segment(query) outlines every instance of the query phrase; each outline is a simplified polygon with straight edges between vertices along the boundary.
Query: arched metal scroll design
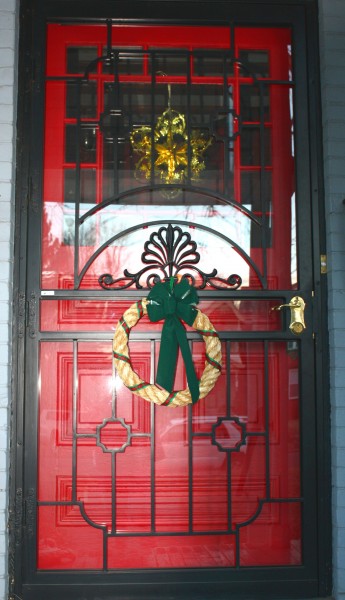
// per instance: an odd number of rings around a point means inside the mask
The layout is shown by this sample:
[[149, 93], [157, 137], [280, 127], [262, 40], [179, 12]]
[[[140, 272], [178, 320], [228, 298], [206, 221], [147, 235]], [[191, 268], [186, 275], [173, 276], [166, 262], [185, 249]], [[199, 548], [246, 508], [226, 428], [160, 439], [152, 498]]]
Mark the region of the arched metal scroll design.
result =
[[[151, 234], [149, 240], [145, 242], [141, 260], [145, 266], [136, 273], [131, 273], [125, 268], [124, 276], [114, 280], [111, 274], [104, 274], [99, 277], [99, 283], [105, 290], [118, 284], [124, 289], [135, 285], [137, 289], [143, 289], [140, 280], [147, 272], [146, 285], [149, 290], [157, 281], [166, 280], [171, 277], [177, 277], [182, 270], [187, 272], [183, 273], [182, 278], [189, 279], [194, 286], [198, 275], [202, 279], [197, 288], [203, 289], [208, 285], [217, 289], [224, 287], [236, 289], [242, 284], [242, 278], [236, 274], [232, 274], [226, 279], [217, 276], [217, 270], [213, 269], [211, 273], [206, 273], [196, 266], [200, 260], [200, 255], [197, 251], [197, 243], [192, 240], [189, 232], [183, 232], [180, 227], [169, 224], [167, 227], [161, 227], [158, 231]], [[160, 274], [154, 271], [158, 270]]]
[[195, 186], [166, 184], [156, 184], [153, 186], [140, 186], [126, 191], [106, 199], [94, 206], [79, 217], [78, 221], [79, 225], [83, 225], [90, 217], [92, 217], [107, 207], [119, 204], [132, 196], [136, 196], [138, 194], [147, 194], [154, 191], [164, 190], [168, 188], [178, 189], [186, 193], [188, 192], [210, 198], [210, 204], [212, 204], [215, 200], [221, 203], [232, 207], [250, 219], [254, 223], [259, 226], [262, 226], [261, 219], [255, 215], [255, 213], [244, 206], [240, 203], [233, 199], [225, 196], [218, 192], [208, 190], [208, 189]]
[[[125, 269], [122, 277], [115, 279], [108, 273], [99, 276], [99, 285], [105, 289], [114, 289], [123, 290], [134, 286], [138, 289], [143, 289], [140, 279], [147, 273], [146, 284], [148, 288], [152, 287], [156, 281], [166, 277], [175, 276], [183, 270], [183, 276], [194, 282], [196, 276], [200, 277], [199, 289], [203, 289], [207, 286], [216, 289], [237, 289], [242, 283], [241, 277], [236, 274], [232, 274], [226, 279], [217, 276], [216, 268], [210, 273], [204, 273], [197, 265], [200, 259], [196, 244], [188, 232], [183, 232], [179, 225], [208, 232], [223, 240], [233, 248], [255, 272], [263, 288], [266, 283], [258, 267], [243, 249], [235, 242], [226, 236], [203, 225], [181, 221], [171, 221], [169, 223], [158, 221], [138, 225], [115, 235], [102, 245], [92, 256], [81, 272], [78, 282], [78, 288], [89, 267], [104, 250], [117, 240], [141, 229], [159, 225], [163, 225], [158, 232], [154, 232], [144, 246], [144, 251], [142, 255], [142, 262], [146, 265], [136, 273], [130, 273]], [[160, 273], [154, 272], [156, 268]]]

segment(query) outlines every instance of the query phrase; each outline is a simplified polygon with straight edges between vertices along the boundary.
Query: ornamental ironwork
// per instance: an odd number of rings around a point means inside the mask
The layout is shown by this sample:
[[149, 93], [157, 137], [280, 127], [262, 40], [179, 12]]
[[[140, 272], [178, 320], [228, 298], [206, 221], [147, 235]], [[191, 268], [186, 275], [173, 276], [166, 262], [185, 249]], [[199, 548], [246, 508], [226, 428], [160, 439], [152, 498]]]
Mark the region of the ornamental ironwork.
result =
[[157, 282], [164, 281], [173, 277], [180, 279], [188, 279], [190, 283], [198, 289], [204, 289], [208, 287], [215, 289], [228, 289], [237, 290], [243, 282], [239, 274], [232, 274], [227, 278], [219, 277], [217, 268], [206, 274], [198, 265], [200, 261], [200, 255], [197, 249], [197, 244], [191, 237], [190, 233], [183, 231], [180, 227], [169, 224], [151, 234], [148, 241], [144, 243], [144, 251], [141, 256], [141, 260], [144, 266], [134, 274], [125, 269], [121, 277], [114, 279], [112, 275], [108, 273], [101, 275], [98, 280], [100, 285], [103, 289], [127, 289], [134, 286], [138, 289], [151, 289]]

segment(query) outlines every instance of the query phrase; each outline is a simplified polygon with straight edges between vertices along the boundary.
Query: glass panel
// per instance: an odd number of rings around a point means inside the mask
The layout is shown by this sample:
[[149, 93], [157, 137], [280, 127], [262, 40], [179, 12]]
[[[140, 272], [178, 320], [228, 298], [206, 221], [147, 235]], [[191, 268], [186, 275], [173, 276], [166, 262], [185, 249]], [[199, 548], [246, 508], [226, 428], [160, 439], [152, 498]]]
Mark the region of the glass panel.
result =
[[[80, 172], [80, 203], [85, 204], [95, 204], [96, 198], [96, 169], [82, 169]], [[65, 169], [64, 174], [64, 200], [65, 204], [76, 203], [76, 169]]]
[[[157, 51], [149, 61], [149, 72], [158, 75], [175, 75], [186, 76], [188, 71], [188, 58], [187, 54], [180, 54], [173, 52], [169, 53], [169, 54]], [[150, 50], [154, 50], [154, 48], [150, 48]], [[183, 50], [183, 48], [179, 48], [179, 50]]]
[[235, 558], [235, 535], [219, 536], [200, 535], [196, 538], [191, 538], [187, 536], [161, 536], [157, 538], [147, 537], [140, 537], [140, 545], [136, 539], [120, 538], [110, 538], [108, 547], [109, 553], [109, 565], [110, 569], [143, 568], [155, 568], [159, 569], [174, 568], [203, 568], [212, 567], [217, 568], [234, 566]]
[[[71, 46], [67, 48], [67, 73], [72, 74], [77, 74], [84, 73], [89, 64], [97, 58], [97, 47], [90, 46], [82, 47], [71, 47]], [[88, 72], [92, 73], [96, 73], [97, 69], [97, 64]]]
[[221, 76], [223, 77], [224, 73], [228, 76], [233, 75], [233, 63], [228, 57], [224, 57], [221, 53], [211, 52], [207, 54], [202, 54], [197, 52], [193, 55], [195, 56], [193, 64], [194, 66], [194, 75], [201, 76], [210, 77]]
[[[64, 82], [47, 82], [42, 281], [44, 289], [74, 289], [73, 275], [85, 270], [80, 288], [100, 290], [98, 278], [107, 272], [127, 286], [126, 268], [135, 277], [148, 263], [141, 261], [145, 243], [166, 221], [178, 222], [197, 244], [201, 270], [209, 275], [215, 267], [223, 280], [236, 272], [243, 280], [236, 300], [214, 299], [199, 304], [222, 335], [222, 371], [214, 389], [194, 406], [171, 411], [138, 398], [125, 386], [112, 366], [112, 337], [117, 321], [132, 302], [105, 291], [100, 300], [41, 300], [40, 324], [43, 331], [68, 332], [74, 341], [41, 342], [38, 446], [39, 468], [38, 564], [40, 569], [86, 569], [233, 568], [266, 565], [295, 565], [301, 563], [299, 341], [259, 341], [258, 332], [280, 332], [287, 317], [270, 309], [285, 298], [240, 298], [241, 290], [290, 289], [297, 284], [296, 227], [292, 93], [287, 85], [267, 84], [261, 108], [258, 86], [224, 73], [222, 60], [215, 53], [190, 62], [192, 80], [189, 88], [184, 84], [189, 65], [182, 48], [201, 47], [199, 28], [153, 28], [116, 26], [117, 40], [152, 45], [174, 41], [177, 54], [157, 50], [158, 61], [151, 67], [181, 78], [171, 84], [171, 107], [186, 124], [187, 139], [180, 130], [170, 150], [182, 152], [188, 138], [197, 144], [208, 135], [213, 139], [198, 159], [203, 164], [197, 177], [171, 188], [164, 178], [169, 160], [161, 160], [165, 171], [157, 169], [162, 148], [147, 160], [157, 162], [153, 182], [137, 170], [141, 157], [130, 144], [131, 130], [154, 126], [169, 104], [169, 88], [165, 77], [158, 74], [154, 92], [150, 82], [137, 82], [137, 73], [147, 66], [147, 55], [131, 59], [130, 52], [121, 51], [119, 70], [126, 80], [116, 87], [110, 73], [98, 71], [91, 84], [81, 85], [82, 119], [95, 119], [101, 113], [100, 129], [83, 120], [80, 139], [76, 140], [76, 124], [65, 119], [76, 119], [75, 89]], [[130, 357], [134, 369], [144, 381], [153, 383], [157, 366], [161, 323], [151, 324], [145, 316], [135, 329], [143, 338], [130, 339]], [[74, 253], [75, 205], [78, 177], [75, 165], [80, 152], [80, 212], [81, 216], [104, 199], [113, 199], [78, 226], [79, 246]], [[269, 51], [251, 49], [239, 54], [256, 72], [269, 73]], [[193, 335], [190, 345], [198, 378], [205, 369], [205, 344]], [[67, 68], [82, 72], [91, 56], [75, 45]], [[182, 390], [186, 385], [185, 369], [179, 356], [174, 387]], [[273, 42], [286, 54], [288, 30], [278, 29]], [[101, 332], [106, 341], [78, 341], [80, 331]], [[265, 119], [265, 165], [261, 165], [260, 118]], [[285, 62], [279, 73], [271, 73], [275, 80], [283, 79], [291, 65]], [[247, 30], [247, 42], [254, 47], [253, 29]], [[139, 282], [146, 286], [150, 272], [145, 270]], [[202, 28], [203, 38], [214, 32], [214, 28]], [[161, 133], [158, 144], [168, 143]], [[96, 86], [105, 93], [96, 97]], [[191, 272], [192, 263], [180, 272]], [[229, 30], [223, 47], [228, 49]], [[96, 44], [104, 46], [104, 34]]]
[[[116, 62], [116, 70], [118, 74], [125, 75], [143, 74], [143, 53], [140, 52], [141, 48], [140, 46], [133, 46], [126, 48], [115, 46], [113, 46], [112, 49], [117, 57], [117, 63], [114, 58], [109, 65], [108, 63], [103, 61], [102, 66], [103, 73], [114, 74], [115, 64]], [[103, 56], [107, 56], [107, 48], [103, 47]]]
[[84, 124], [80, 128], [79, 134], [77, 138], [78, 129], [76, 125], [66, 125], [66, 135], [65, 158], [66, 163], [77, 163], [77, 148], [79, 143], [79, 159], [81, 163], [96, 163], [97, 128], [94, 126], [88, 126]]
[[83, 518], [78, 507], [68, 505], [66, 506], [40, 506], [38, 510], [38, 536], [37, 565], [39, 570], [60, 570], [71, 569], [98, 570], [103, 568], [103, 530], [91, 527]]
[[240, 531], [240, 541], [241, 555], [240, 566], [244, 567], [251, 566], [284, 565], [300, 565], [302, 561], [301, 534], [301, 504], [297, 502], [285, 503], [268, 502], [263, 504], [260, 514], [254, 523], [247, 527], [243, 527]]
[[[130, 304], [128, 300], [91, 301], [85, 300], [42, 300], [40, 313], [41, 319], [41, 331], [104, 331], [111, 332], [115, 330], [116, 324]], [[283, 303], [283, 298], [277, 298], [273, 300], [241, 300], [203, 301], [199, 303], [198, 308], [207, 314], [217, 331], [272, 331], [281, 330], [283, 319], [282, 312], [272, 311], [273, 306]], [[135, 327], [135, 331], [161, 330], [161, 323], [150, 323], [147, 317], [143, 317]]]
[[[63, 245], [74, 245], [75, 241], [75, 213], [76, 191], [76, 169], [65, 169], [65, 199], [63, 209]], [[96, 170], [92, 169], [84, 169], [80, 171], [80, 216], [95, 204], [96, 196]], [[95, 231], [89, 228], [88, 224], [79, 228], [79, 244], [82, 246], [93, 246], [96, 242], [96, 238]]]
[[272, 201], [272, 172], [267, 170], [262, 173], [260, 170], [241, 170], [241, 194], [243, 202], [246, 206], [256, 214], [261, 215], [263, 206], [271, 209]]
[[67, 82], [66, 113], [66, 118], [77, 118], [79, 108], [80, 114], [80, 118], [84, 119], [96, 118], [97, 114], [97, 87], [96, 82], [86, 82], [80, 83], [80, 92], [78, 86], [75, 82]]
[[[73, 117], [76, 104], [69, 91], [65, 107], [65, 84], [49, 81], [47, 88], [46, 134], [45, 147], [45, 211], [43, 255], [45, 287], [51, 288], [52, 278], [59, 279], [59, 285], [70, 285], [74, 266], [78, 264], [78, 277], [88, 263], [91, 269], [83, 279], [82, 286], [98, 288], [98, 275], [92, 266], [94, 254], [108, 240], [143, 222], [177, 219], [187, 223], [208, 225], [232, 239], [250, 259], [254, 270], [252, 275], [244, 274], [242, 289], [291, 289], [297, 285], [296, 223], [292, 91], [287, 85], [265, 84], [261, 107], [257, 84], [247, 84], [228, 78], [216, 84], [211, 79], [204, 86], [191, 80], [189, 88], [185, 83], [166, 83], [166, 77], [158, 75], [153, 89], [151, 83], [136, 82], [133, 74], [132, 80], [115, 84], [103, 78], [104, 102], [95, 107], [93, 92], [83, 92], [81, 100], [86, 103], [84, 115], [101, 114], [100, 131], [93, 123], [82, 121], [78, 140], [76, 123], [66, 123], [66, 116]], [[73, 205], [61, 208], [60, 202], [67, 190], [69, 198], [74, 192], [73, 185], [64, 174], [65, 164], [76, 165], [78, 153], [82, 168], [92, 164], [97, 172], [95, 180], [82, 191], [82, 200], [84, 213], [102, 200], [114, 201], [79, 225], [79, 248], [66, 256], [60, 245], [72, 244], [74, 237]], [[106, 248], [104, 258], [97, 258], [100, 275], [106, 270], [99, 264], [126, 263], [135, 261], [134, 253], [146, 242], [143, 230], [141, 240], [134, 244], [125, 233], [115, 248], [123, 244], [122, 253]], [[181, 124], [180, 130], [170, 139], [157, 124], [169, 104], [169, 85], [171, 89], [171, 107]], [[254, 213], [252, 220], [245, 214], [237, 230], [238, 215], [234, 216], [226, 205], [230, 200]], [[281, 66], [282, 74], [287, 73], [290, 63], [284, 46], [285, 63]], [[173, 55], [157, 50], [158, 54], [172, 61]], [[265, 126], [256, 121], [261, 115], [265, 118]], [[54, 257], [48, 255], [54, 245]], [[157, 136], [151, 149], [152, 135]], [[219, 55], [210, 53], [211, 60]]]
[[243, 67], [241, 70], [241, 74], [244, 76], [254, 75], [258, 77], [269, 77], [270, 74], [269, 69], [269, 52], [255, 49], [251, 50], [247, 50], [241, 49], [239, 53], [239, 60], [243, 63]]
[[270, 342], [268, 351], [269, 369], [270, 376], [269, 380], [270, 444], [271, 485], [275, 487], [274, 496], [278, 498], [299, 497], [301, 493], [300, 484], [300, 400], [299, 383], [300, 378], [299, 355], [299, 343], [295, 342]]
[[241, 165], [255, 165], [259, 166], [262, 162], [266, 166], [271, 164], [271, 138], [270, 129], [266, 128], [264, 129], [263, 150], [263, 155], [262, 157], [261, 136], [260, 128], [256, 126], [244, 126], [242, 130], [240, 141], [241, 145]]
[[256, 122], [261, 121], [262, 117], [264, 121], [269, 120], [270, 114], [269, 91], [267, 87], [263, 87], [262, 98], [261, 96], [259, 87], [250, 85], [240, 85], [240, 111], [243, 122]]
[[[206, 552], [217, 540], [222, 557], [219, 566], [234, 566], [235, 530], [239, 531], [238, 564], [298, 564], [300, 560], [300, 527], [298, 501], [300, 493], [299, 365], [297, 342], [230, 341], [222, 343], [223, 371], [214, 389], [190, 410], [185, 408], [174, 411], [158, 408], [132, 395], [112, 369], [112, 342], [42, 342], [40, 356], [39, 443], [39, 471], [40, 531], [39, 568], [101, 568], [84, 549], [76, 556], [79, 544], [98, 543], [98, 531], [103, 530], [109, 542], [109, 563], [115, 567], [120, 559], [116, 558], [114, 536], [144, 532], [152, 538], [152, 548], [160, 547], [154, 533], [183, 534], [193, 555], [200, 549], [201, 539], [192, 533], [208, 532], [208, 542], [202, 542], [206, 556], [192, 560], [193, 565], [215, 566], [214, 558]], [[133, 368], [144, 381], [151, 381], [152, 359], [157, 364], [159, 348], [150, 342], [130, 341], [130, 355]], [[189, 565], [180, 537], [170, 537], [170, 566]], [[154, 561], [151, 551], [144, 558], [140, 552], [131, 557], [131, 567], [159, 568], [167, 565], [166, 560]], [[199, 378], [205, 366], [205, 348], [203, 342], [192, 342], [193, 361]], [[184, 389], [186, 384], [184, 367], [179, 357], [175, 381], [175, 389]], [[271, 540], [264, 560], [257, 556], [262, 541], [267, 538]], [[75, 536], [75, 527], [81, 526], [82, 536]], [[57, 502], [56, 507], [45, 507], [45, 502]], [[67, 528], [66, 535], [61, 541], [61, 527]], [[133, 548], [137, 540], [133, 537], [127, 548]]]

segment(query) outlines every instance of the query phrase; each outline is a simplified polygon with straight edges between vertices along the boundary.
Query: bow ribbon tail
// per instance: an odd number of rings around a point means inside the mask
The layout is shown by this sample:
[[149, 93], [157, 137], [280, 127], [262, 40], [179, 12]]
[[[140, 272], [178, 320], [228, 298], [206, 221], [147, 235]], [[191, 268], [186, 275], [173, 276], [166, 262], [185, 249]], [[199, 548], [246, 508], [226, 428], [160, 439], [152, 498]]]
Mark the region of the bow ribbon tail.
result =
[[167, 317], [163, 325], [161, 339], [159, 357], [157, 369], [156, 382], [167, 391], [172, 392], [174, 383], [178, 352], [178, 341], [175, 333], [174, 320], [175, 319]]
[[190, 347], [187, 339], [185, 330], [179, 319], [175, 316], [166, 318], [162, 332], [161, 345], [156, 379], [157, 383], [172, 393], [174, 383], [178, 351], [178, 347], [180, 347], [185, 366], [188, 385], [191, 395], [193, 404], [197, 402], [199, 398], [199, 382], [195, 370], [192, 358]]

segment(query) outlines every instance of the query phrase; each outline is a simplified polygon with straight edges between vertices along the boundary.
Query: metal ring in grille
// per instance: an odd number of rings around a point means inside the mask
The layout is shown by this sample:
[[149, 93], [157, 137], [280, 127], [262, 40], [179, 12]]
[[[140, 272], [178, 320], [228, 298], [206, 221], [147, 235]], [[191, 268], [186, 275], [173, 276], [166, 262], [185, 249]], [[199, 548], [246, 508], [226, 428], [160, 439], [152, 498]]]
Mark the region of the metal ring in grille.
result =
[[[115, 367], [120, 377], [127, 388], [137, 395], [150, 402], [171, 407], [184, 406], [192, 403], [191, 395], [188, 387], [184, 390], [170, 392], [153, 384], [143, 381], [133, 369], [129, 353], [128, 340], [130, 331], [147, 312], [147, 300], [143, 299], [127, 309], [119, 321], [116, 328], [113, 341], [113, 356]], [[206, 347], [206, 354], [205, 367], [199, 383], [200, 393], [199, 399], [204, 398], [213, 388], [221, 372], [221, 343], [219, 337], [207, 316], [199, 310], [192, 327], [199, 332], [203, 337]]]

